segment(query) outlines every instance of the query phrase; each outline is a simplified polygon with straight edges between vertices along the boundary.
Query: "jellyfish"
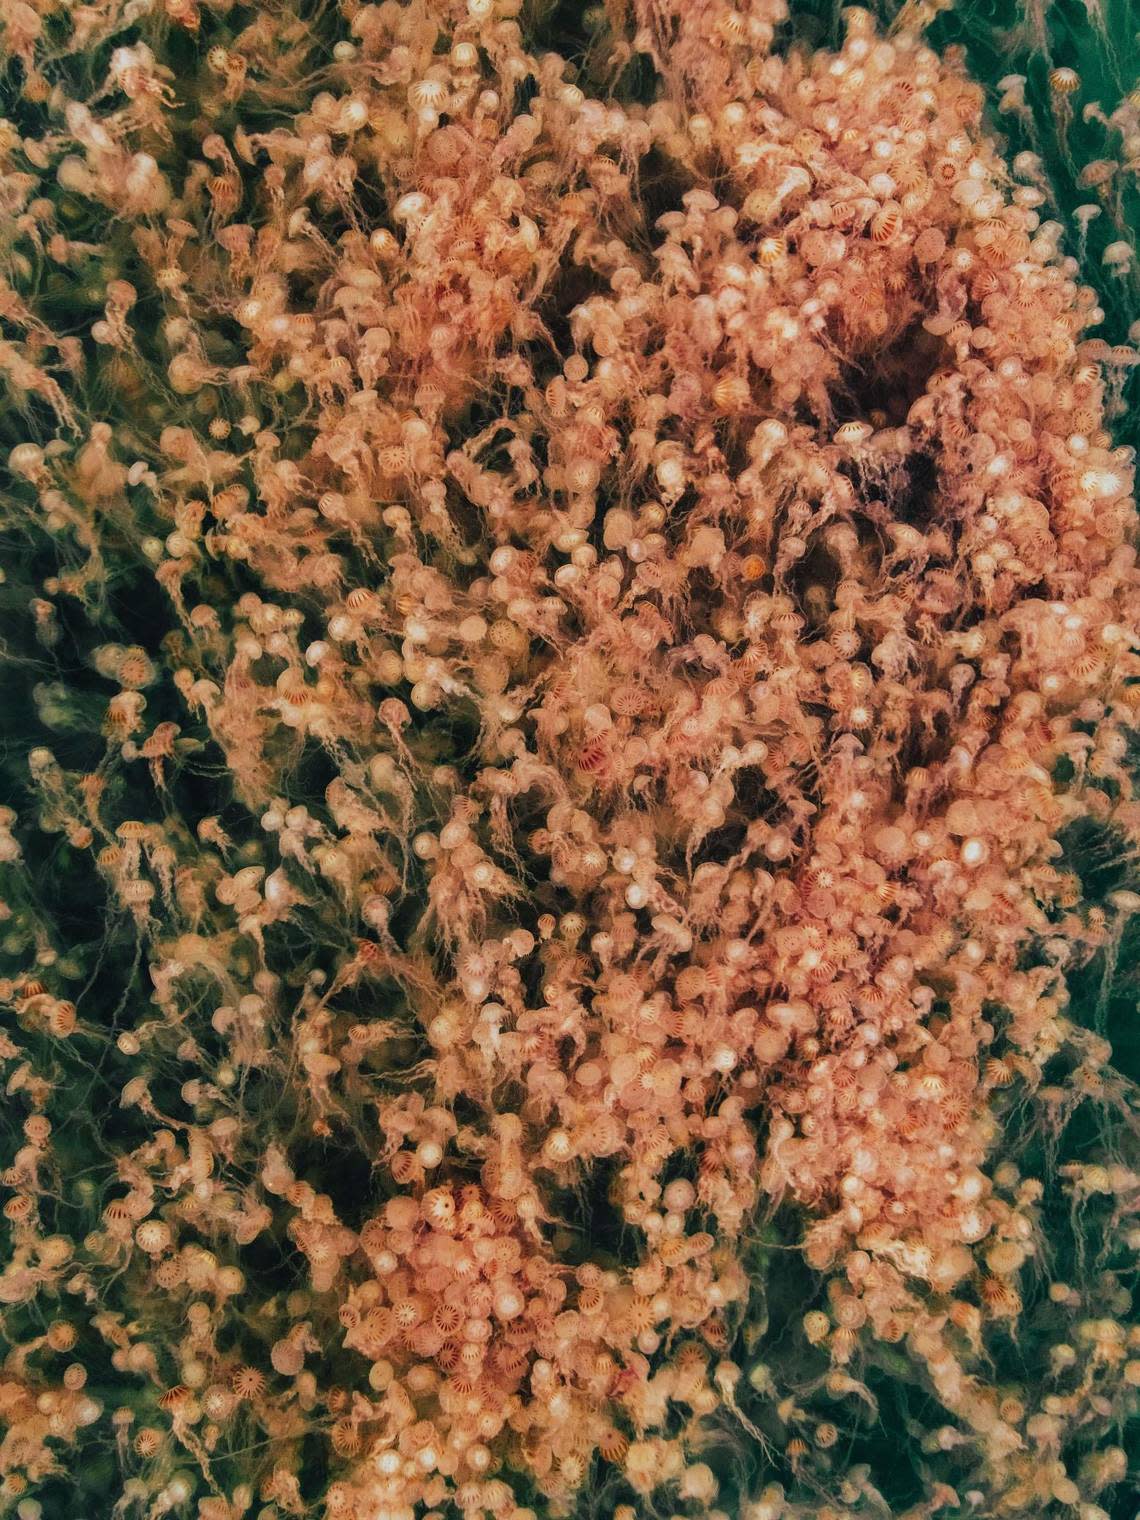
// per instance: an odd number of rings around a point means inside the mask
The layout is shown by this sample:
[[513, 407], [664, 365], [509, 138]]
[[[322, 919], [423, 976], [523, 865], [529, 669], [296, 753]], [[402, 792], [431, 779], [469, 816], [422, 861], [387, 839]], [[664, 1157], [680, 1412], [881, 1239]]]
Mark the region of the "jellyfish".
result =
[[1030, 135], [1034, 126], [1032, 111], [1025, 98], [1027, 76], [1020, 74], [1009, 74], [998, 80], [997, 88], [999, 92], [998, 110], [1001, 114], [1014, 116]]
[[1094, 204], [1088, 203], [1077, 207], [1073, 214], [1078, 226], [1078, 259], [1083, 263], [1087, 256], [1087, 242], [1089, 225], [1101, 214], [1101, 208]]
[[1109, 66], [1113, 80], [1119, 89], [1123, 89], [1123, 81], [1120, 69], [1120, 62], [1106, 20], [1103, 0], [1083, 0], [1083, 5], [1090, 28], [1097, 38], [1100, 56], [1106, 61]]
[[1104, 249], [1102, 260], [1105, 267], [1114, 278], [1123, 279], [1133, 267], [1135, 251], [1131, 243], [1124, 240], [1116, 240]]
[[1067, 162], [1072, 163], [1068, 143], [1068, 131], [1073, 119], [1073, 107], [1072, 98], [1080, 88], [1081, 82], [1079, 74], [1069, 66], [1052, 69], [1048, 76], [1049, 92], [1054, 122], [1060, 148]]

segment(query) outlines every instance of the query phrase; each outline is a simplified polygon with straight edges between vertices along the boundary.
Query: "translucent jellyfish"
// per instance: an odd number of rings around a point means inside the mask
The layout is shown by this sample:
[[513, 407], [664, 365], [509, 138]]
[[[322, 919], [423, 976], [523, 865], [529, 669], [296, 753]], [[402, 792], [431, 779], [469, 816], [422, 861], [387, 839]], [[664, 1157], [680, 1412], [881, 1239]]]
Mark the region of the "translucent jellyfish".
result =
[[1073, 215], [1078, 227], [1078, 258], [1083, 263], [1087, 256], [1087, 246], [1088, 230], [1091, 222], [1101, 215], [1101, 208], [1095, 204], [1087, 203], [1076, 208]]
[[1073, 98], [1080, 89], [1081, 81], [1078, 72], [1068, 66], [1052, 69], [1048, 77], [1049, 95], [1059, 146], [1066, 159], [1071, 162], [1068, 144], [1068, 131], [1073, 119]]

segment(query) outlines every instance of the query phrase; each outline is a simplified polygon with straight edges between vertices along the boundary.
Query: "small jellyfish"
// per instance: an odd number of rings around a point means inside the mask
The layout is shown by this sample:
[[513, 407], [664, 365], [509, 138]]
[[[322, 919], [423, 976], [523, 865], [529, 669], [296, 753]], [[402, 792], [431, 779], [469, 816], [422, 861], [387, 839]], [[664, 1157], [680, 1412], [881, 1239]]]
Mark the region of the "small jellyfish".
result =
[[1084, 105], [1081, 112], [1081, 119], [1086, 124], [1096, 121], [1109, 131], [1114, 130], [1111, 119], [1106, 115], [1100, 102], [1092, 101]]
[[1029, 151], [1021, 151], [1013, 158], [1011, 167], [1015, 176], [1028, 182], [1048, 197], [1049, 181], [1041, 156], [1037, 153]]
[[1091, 160], [1083, 166], [1078, 175], [1078, 184], [1084, 188], [1100, 189], [1110, 184], [1115, 176], [1119, 167], [1115, 161], [1105, 159]]
[[1009, 74], [1000, 79], [997, 86], [999, 93], [998, 109], [1001, 114], [1014, 116], [1027, 130], [1031, 130], [1033, 126], [1032, 112], [1025, 98], [1027, 76], [1019, 74]]
[[1083, 264], [1087, 255], [1087, 242], [1089, 225], [1101, 214], [1101, 208], [1094, 204], [1084, 204], [1076, 208], [1073, 215], [1078, 227], [1078, 258]]
[[1094, 191], [1097, 201], [1112, 217], [1118, 228], [1124, 231], [1127, 226], [1122, 201], [1125, 183], [1120, 173], [1121, 165], [1115, 159], [1096, 159], [1083, 166], [1078, 176], [1078, 184]]
[[1073, 119], [1073, 97], [1080, 88], [1080, 77], [1074, 69], [1066, 67], [1052, 69], [1048, 77], [1050, 99], [1059, 145], [1066, 159], [1071, 162], [1068, 144], [1068, 131]]
[[1106, 247], [1102, 256], [1102, 262], [1112, 276], [1116, 278], [1122, 278], [1127, 275], [1134, 262], [1135, 252], [1131, 243], [1119, 239]]
[[1124, 86], [1120, 71], [1119, 61], [1106, 20], [1103, 0], [1082, 0], [1089, 25], [1098, 40], [1100, 54], [1109, 64], [1113, 78], [1119, 89]]
[[855, 420], [844, 423], [838, 428], [833, 436], [833, 441], [844, 449], [851, 450], [858, 450], [868, 441], [874, 430], [869, 422]]

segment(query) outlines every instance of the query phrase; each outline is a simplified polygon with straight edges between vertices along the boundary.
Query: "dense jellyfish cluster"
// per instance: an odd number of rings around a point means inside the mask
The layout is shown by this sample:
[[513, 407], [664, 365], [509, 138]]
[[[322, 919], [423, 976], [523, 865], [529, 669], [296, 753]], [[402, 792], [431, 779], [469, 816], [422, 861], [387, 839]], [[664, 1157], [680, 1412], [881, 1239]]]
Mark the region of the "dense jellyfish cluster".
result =
[[[0, 1069], [5, 1087], [0, 1266], [0, 1514], [194, 1520], [850, 1520], [1124, 1516], [1140, 1407], [1138, 1094], [1098, 1023], [1074, 1012], [1073, 979], [1111, 975], [1132, 914], [1140, 603], [1132, 452], [1116, 433], [1137, 348], [1100, 335], [1106, 312], [1077, 255], [1140, 159], [1140, 104], [1126, 96], [1104, 126], [1134, 146], [1078, 170], [1089, 200], [1064, 227], [1035, 152], [1004, 155], [992, 122], [1026, 113], [1024, 76], [1003, 78], [994, 119], [960, 49], [926, 40], [935, 5], [907, 6], [892, 27], [848, 8], [834, 48], [799, 39], [781, 0], [606, 0], [560, 52], [561, 11], [516, 0], [233, 4], [228, 0], [9, 0], [0, 19], [0, 329], [5, 800], [0, 816]], [[1065, 143], [1081, 79], [1058, 63], [1046, 81]], [[1133, 280], [1133, 242], [1119, 226], [1097, 277]]]

